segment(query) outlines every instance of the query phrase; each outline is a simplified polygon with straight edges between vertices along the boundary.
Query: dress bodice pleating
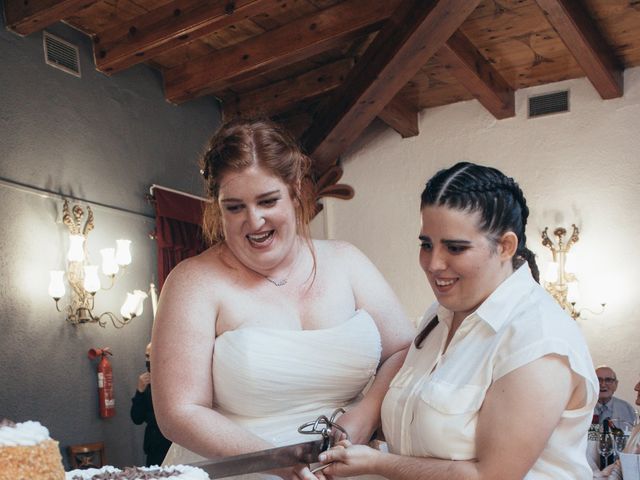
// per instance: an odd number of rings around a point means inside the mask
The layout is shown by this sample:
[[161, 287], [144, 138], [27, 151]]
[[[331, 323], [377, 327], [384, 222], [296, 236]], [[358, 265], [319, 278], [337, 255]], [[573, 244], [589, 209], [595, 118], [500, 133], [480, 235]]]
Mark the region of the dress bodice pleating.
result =
[[[311, 440], [310, 436], [298, 434], [297, 428], [321, 415], [330, 416], [337, 407], [348, 408], [360, 399], [362, 391], [372, 380], [380, 361], [381, 341], [375, 322], [366, 311], [359, 310], [348, 320], [331, 328], [312, 330], [292, 330], [257, 327], [247, 327], [225, 332], [216, 339], [213, 358], [214, 408], [235, 422], [276, 446]], [[203, 460], [203, 458], [177, 445], [173, 445], [165, 460], [165, 464], [189, 463]], [[266, 479], [267, 475], [244, 477]]]
[[282, 330], [250, 327], [226, 332], [216, 339], [213, 362], [214, 398], [216, 406], [228, 413], [251, 417], [275, 416], [314, 410], [330, 404], [340, 405], [350, 401], [359, 394], [375, 373], [380, 357], [380, 337], [371, 317], [365, 311], [359, 311], [350, 320], [331, 328], [316, 330]]

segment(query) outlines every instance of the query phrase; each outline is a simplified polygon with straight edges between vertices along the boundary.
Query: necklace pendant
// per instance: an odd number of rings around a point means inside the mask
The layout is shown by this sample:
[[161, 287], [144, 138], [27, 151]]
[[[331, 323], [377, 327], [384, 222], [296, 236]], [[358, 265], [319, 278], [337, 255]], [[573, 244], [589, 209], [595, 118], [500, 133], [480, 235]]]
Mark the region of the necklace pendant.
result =
[[275, 280], [268, 277], [265, 277], [267, 280], [277, 287], [279, 287], [283, 286], [287, 284], [287, 279]]

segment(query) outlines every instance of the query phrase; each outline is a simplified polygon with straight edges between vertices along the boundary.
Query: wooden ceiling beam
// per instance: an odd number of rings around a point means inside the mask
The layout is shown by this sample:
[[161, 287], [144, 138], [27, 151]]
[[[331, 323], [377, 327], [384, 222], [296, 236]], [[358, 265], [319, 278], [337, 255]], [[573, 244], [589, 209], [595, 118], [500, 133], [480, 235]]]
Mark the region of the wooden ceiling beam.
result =
[[96, 2], [96, 0], [5, 0], [4, 4], [6, 27], [10, 30], [21, 35], [27, 35], [41, 30], [63, 19], [80, 11]]
[[385, 106], [378, 116], [382, 121], [395, 130], [404, 138], [415, 136], [419, 135], [418, 116], [418, 108], [412, 105], [400, 92]]
[[224, 119], [230, 119], [236, 117], [251, 118], [257, 116], [271, 116], [283, 113], [299, 102], [309, 100], [325, 94], [335, 89], [343, 82], [354, 63], [353, 58], [346, 58], [323, 66], [298, 76], [274, 83], [262, 88], [240, 94], [235, 99], [229, 99], [223, 103]]
[[436, 54], [440, 63], [446, 67], [448, 72], [453, 76], [493, 115], [498, 119], [513, 117], [515, 113], [514, 91], [495, 68], [486, 60], [464, 34], [459, 29]]
[[444, 44], [478, 5], [479, 0], [415, 0], [405, 2], [385, 24], [347, 78], [344, 85], [328, 101], [323, 103], [315, 116], [311, 129], [307, 131], [303, 139], [304, 145], [313, 158], [315, 174], [320, 174], [330, 168], [399, 91]]
[[603, 99], [617, 98], [623, 96], [623, 69], [618, 60], [608, 46], [593, 20], [589, 16], [585, 7], [579, 0], [536, 0], [538, 4], [557, 33]]
[[349, 0], [286, 24], [278, 28], [234, 45], [170, 69], [164, 71], [165, 96], [169, 102], [178, 103], [203, 95], [221, 91], [229, 87], [236, 81], [243, 80], [249, 76], [261, 74], [294, 63], [332, 48], [347, 40], [378, 29], [392, 14], [399, 0], [386, 0], [382, 2], [372, 2], [368, 0]]
[[155, 56], [198, 39], [203, 36], [243, 20], [279, 9], [285, 0], [247, 0], [203, 2], [199, 0], [178, 0], [141, 15], [101, 33], [94, 38], [94, 53], [97, 69], [103, 73], [112, 74], [148, 60]]

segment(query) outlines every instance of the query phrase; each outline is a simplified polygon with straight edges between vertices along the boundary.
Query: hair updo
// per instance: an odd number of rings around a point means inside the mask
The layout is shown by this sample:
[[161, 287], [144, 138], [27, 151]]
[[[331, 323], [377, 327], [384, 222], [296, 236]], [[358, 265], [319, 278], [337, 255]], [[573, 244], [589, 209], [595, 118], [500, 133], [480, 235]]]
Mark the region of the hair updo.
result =
[[481, 218], [479, 227], [489, 238], [495, 244], [504, 233], [511, 231], [515, 233], [518, 239], [517, 249], [512, 261], [514, 268], [518, 268], [526, 260], [536, 281], [539, 282], [539, 273], [534, 254], [526, 246], [526, 237], [525, 230], [529, 212], [522, 190], [512, 177], [508, 177], [495, 168], [482, 166], [468, 162], [460, 162], [447, 169], [440, 170], [428, 181], [421, 197], [421, 209], [426, 206], [443, 206], [472, 213], [478, 212]]
[[310, 160], [301, 150], [292, 136], [280, 126], [269, 120], [249, 120], [237, 119], [224, 124], [213, 136], [201, 160], [201, 172], [205, 180], [206, 187], [212, 201], [205, 206], [203, 217], [203, 234], [209, 245], [220, 244], [224, 239], [222, 227], [222, 214], [218, 201], [221, 178], [228, 172], [238, 172], [253, 166], [259, 166], [279, 178], [287, 185], [295, 207], [296, 224], [298, 232], [310, 243], [309, 223], [313, 209], [312, 189], [308, 187]]

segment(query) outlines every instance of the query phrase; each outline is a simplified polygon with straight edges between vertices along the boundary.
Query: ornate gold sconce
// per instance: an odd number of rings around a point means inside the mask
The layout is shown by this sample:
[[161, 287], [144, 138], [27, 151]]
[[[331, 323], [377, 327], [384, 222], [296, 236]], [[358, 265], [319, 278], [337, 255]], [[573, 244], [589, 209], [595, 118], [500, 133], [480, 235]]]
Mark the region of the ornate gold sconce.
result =
[[[137, 290], [128, 294], [120, 312], [122, 318], [109, 311], [97, 315], [93, 313], [95, 295], [98, 290], [108, 290], [114, 285], [116, 276], [120, 271], [124, 271], [131, 262], [130, 240], [116, 240], [117, 248], [105, 248], [100, 251], [102, 258], [102, 273], [109, 278], [109, 286], [102, 289], [97, 266], [89, 264], [87, 252], [87, 241], [88, 235], [94, 227], [94, 217], [90, 206], [86, 207], [87, 219], [83, 220], [86, 211], [76, 204], [70, 211], [67, 199], [63, 206], [63, 223], [68, 227], [70, 243], [67, 258], [67, 271], [50, 271], [49, 295], [54, 299], [58, 311], [66, 313], [66, 319], [70, 324], [96, 323], [102, 327], [106, 326], [108, 317], [116, 328], [121, 328], [143, 312], [143, 304], [148, 295], [145, 291]], [[59, 302], [66, 292], [64, 280], [65, 272], [70, 291], [69, 304], [61, 310]], [[151, 283], [151, 294], [155, 294], [155, 286]]]
[[548, 227], [545, 227], [542, 233], [542, 244], [550, 250], [552, 254], [552, 261], [546, 266], [543, 278], [545, 287], [558, 303], [564, 309], [569, 313], [574, 320], [580, 317], [582, 311], [588, 311], [595, 314], [599, 314], [604, 311], [605, 303], [601, 304], [603, 310], [596, 312], [586, 308], [579, 309], [575, 306], [579, 300], [578, 280], [575, 274], [567, 269], [568, 258], [568, 254], [571, 248], [579, 239], [579, 228], [574, 224], [572, 224], [572, 232], [567, 241], [564, 240], [567, 231], [565, 228], [559, 227], [554, 230], [553, 234], [556, 238], [555, 244], [548, 236]]

